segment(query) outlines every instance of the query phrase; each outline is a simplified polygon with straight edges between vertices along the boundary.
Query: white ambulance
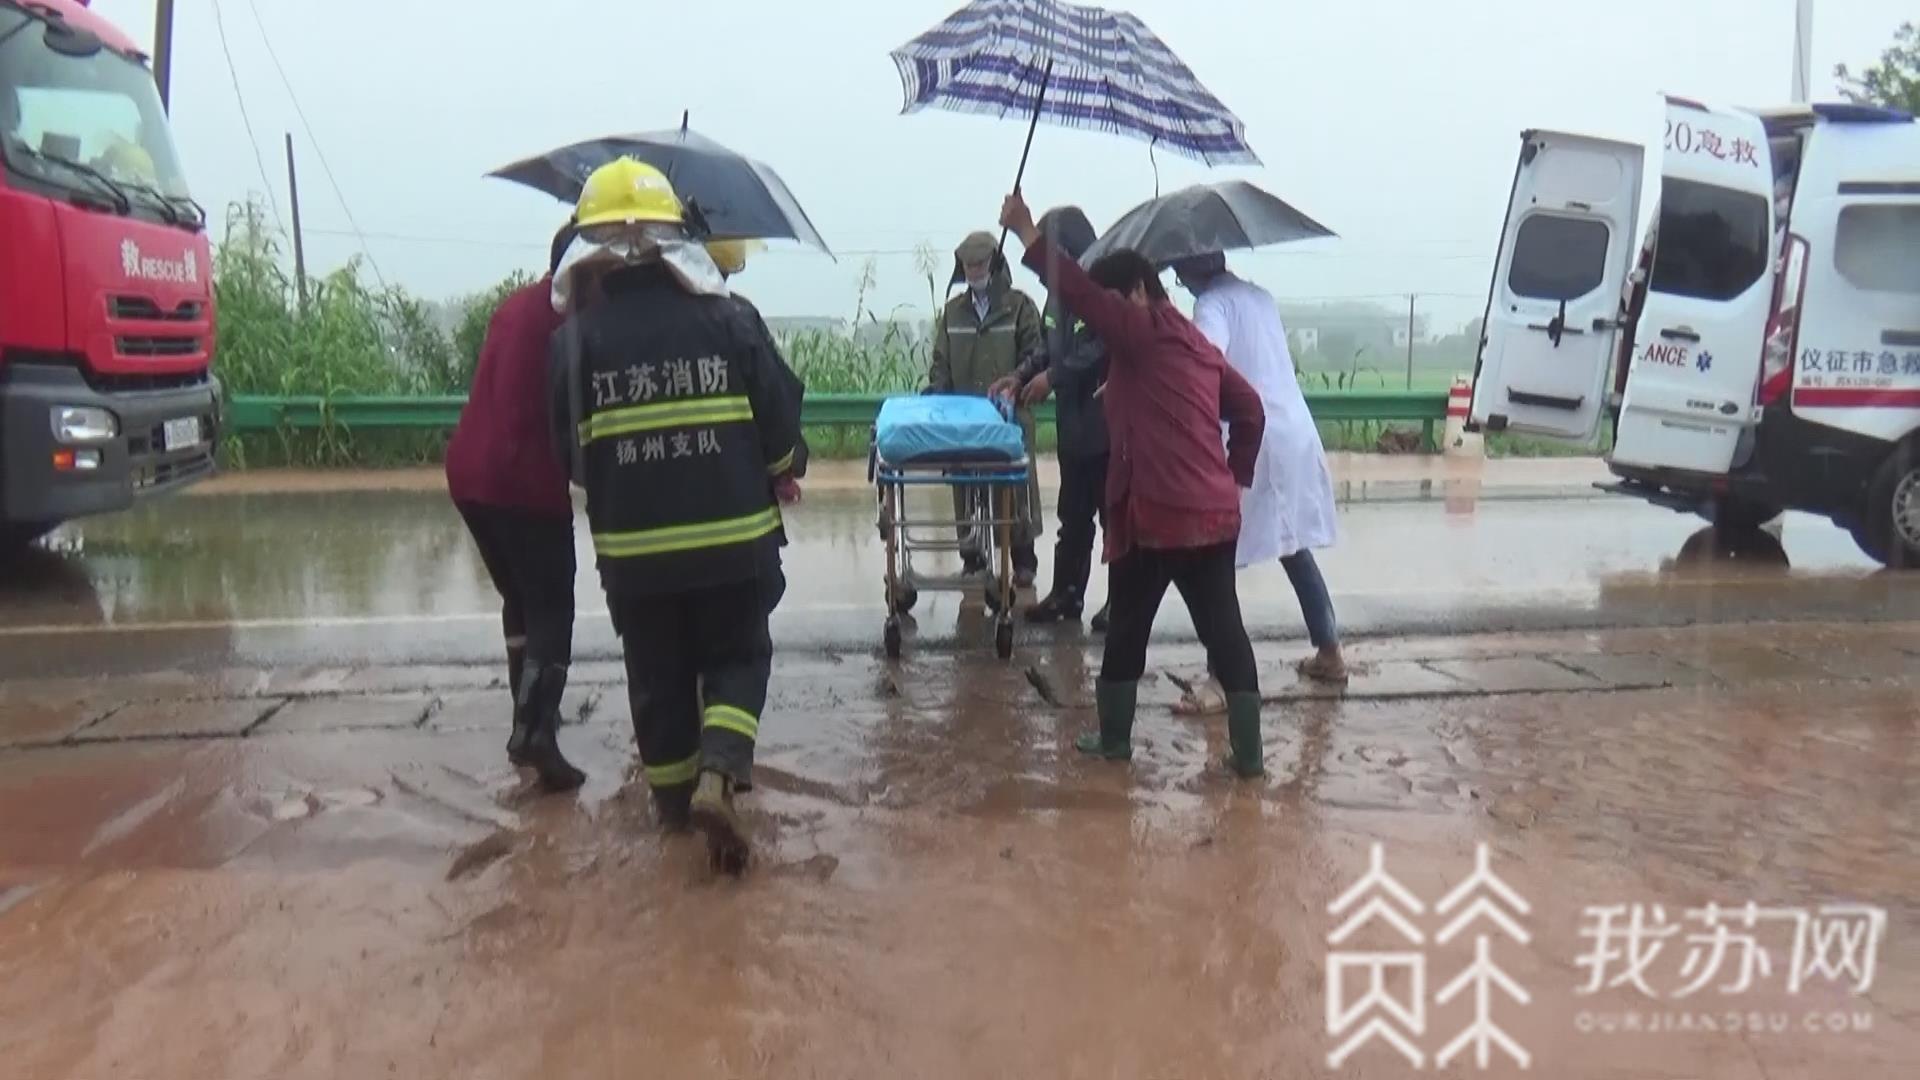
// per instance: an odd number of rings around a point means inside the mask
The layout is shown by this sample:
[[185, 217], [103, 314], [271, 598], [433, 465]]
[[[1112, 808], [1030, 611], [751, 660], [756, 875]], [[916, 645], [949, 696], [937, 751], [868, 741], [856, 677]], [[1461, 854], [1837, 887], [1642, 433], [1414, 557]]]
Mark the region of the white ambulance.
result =
[[1633, 244], [1641, 195], [1643, 149], [1638, 145], [1546, 131], [1525, 132], [1489, 299], [1468, 428], [1596, 444], [1606, 419], [1615, 421], [1609, 490], [1707, 517], [1723, 528], [1752, 528], [1789, 508], [1827, 516], [1886, 566], [1920, 566], [1920, 124], [1902, 112], [1850, 105], [1729, 111], [1669, 97], [1657, 211], [1642, 245]]

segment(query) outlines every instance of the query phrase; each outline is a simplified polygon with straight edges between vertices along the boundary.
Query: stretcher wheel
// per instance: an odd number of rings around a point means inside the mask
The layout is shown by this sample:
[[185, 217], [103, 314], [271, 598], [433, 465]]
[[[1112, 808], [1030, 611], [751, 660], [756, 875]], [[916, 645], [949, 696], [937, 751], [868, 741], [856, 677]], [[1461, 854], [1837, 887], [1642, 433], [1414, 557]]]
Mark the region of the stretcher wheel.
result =
[[1004, 587], [996, 578], [987, 578], [987, 587], [983, 596], [987, 602], [987, 611], [999, 615], [1007, 604], [1000, 601], [1000, 593]]
[[1007, 619], [1002, 619], [997, 623], [995, 633], [995, 648], [998, 659], [1007, 660], [1012, 657], [1014, 636], [1012, 622]]
[[883, 638], [885, 653], [889, 659], [899, 659], [902, 651], [902, 630], [898, 618], [889, 618], [885, 625]]
[[916, 588], [909, 584], [901, 583], [894, 586], [892, 599], [895, 612], [899, 614], [910, 613], [917, 603], [918, 593]]

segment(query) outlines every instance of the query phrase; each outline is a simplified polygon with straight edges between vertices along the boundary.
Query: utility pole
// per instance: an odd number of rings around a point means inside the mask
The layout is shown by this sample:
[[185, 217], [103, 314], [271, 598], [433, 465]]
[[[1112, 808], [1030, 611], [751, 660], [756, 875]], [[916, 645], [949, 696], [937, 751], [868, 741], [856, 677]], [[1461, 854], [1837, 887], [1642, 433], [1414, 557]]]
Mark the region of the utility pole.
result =
[[1406, 389], [1412, 390], [1414, 359], [1414, 337], [1416, 294], [1409, 294], [1409, 311], [1407, 329], [1407, 366]]
[[1810, 79], [1813, 0], [1796, 0], [1796, 15], [1794, 45], [1794, 66], [1792, 74], [1792, 104], [1807, 104], [1810, 99]]
[[290, 132], [285, 134], [285, 147], [292, 219], [292, 233], [298, 298], [301, 314], [305, 313], [307, 302], [307, 283], [293, 146]]
[[153, 74], [164, 110], [170, 111], [170, 79], [172, 63], [173, 43], [174, 0], [157, 0], [154, 41]]

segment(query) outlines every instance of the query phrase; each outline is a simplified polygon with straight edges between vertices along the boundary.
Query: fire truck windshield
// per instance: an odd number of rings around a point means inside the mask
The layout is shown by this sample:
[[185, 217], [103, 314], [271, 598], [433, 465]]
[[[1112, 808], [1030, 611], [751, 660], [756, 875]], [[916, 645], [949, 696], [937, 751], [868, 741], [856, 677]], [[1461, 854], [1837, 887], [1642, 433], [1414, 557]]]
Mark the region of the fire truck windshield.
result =
[[[0, 144], [8, 169], [43, 184], [95, 194], [109, 188], [117, 202], [135, 201], [154, 214], [172, 220], [191, 204], [153, 78], [141, 62], [112, 50], [93, 38], [0, 2]], [[127, 200], [128, 190], [142, 198]]]

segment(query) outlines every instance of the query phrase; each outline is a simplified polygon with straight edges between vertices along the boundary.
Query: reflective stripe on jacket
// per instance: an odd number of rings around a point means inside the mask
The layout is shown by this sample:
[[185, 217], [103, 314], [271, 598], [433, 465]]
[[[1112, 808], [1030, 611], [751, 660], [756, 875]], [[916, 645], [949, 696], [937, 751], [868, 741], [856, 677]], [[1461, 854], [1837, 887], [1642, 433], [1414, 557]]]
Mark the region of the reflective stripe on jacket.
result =
[[625, 269], [604, 279], [605, 298], [572, 317], [554, 336], [551, 405], [556, 433], [567, 441], [578, 483], [586, 490], [588, 517], [601, 578], [609, 591], [639, 594], [674, 592], [745, 581], [777, 567], [782, 522], [770, 479], [791, 470], [801, 451], [798, 388], [759, 321], [731, 297], [690, 296], [660, 267]]

